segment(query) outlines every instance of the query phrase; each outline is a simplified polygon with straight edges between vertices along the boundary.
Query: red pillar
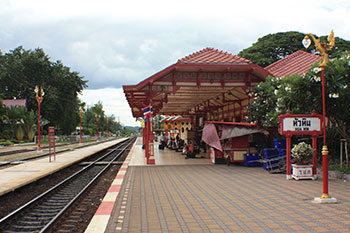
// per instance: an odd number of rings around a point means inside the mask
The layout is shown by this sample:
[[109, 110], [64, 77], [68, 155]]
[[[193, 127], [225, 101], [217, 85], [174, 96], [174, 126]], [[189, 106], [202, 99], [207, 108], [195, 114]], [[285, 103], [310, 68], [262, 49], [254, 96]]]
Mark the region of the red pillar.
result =
[[147, 164], [155, 164], [154, 151], [154, 140], [152, 120], [152, 113], [151, 113], [147, 115], [147, 129], [148, 127], [147, 131], [147, 135], [148, 139], [146, 144], [148, 144], [148, 148], [147, 150], [148, 154], [147, 159]]
[[316, 176], [317, 174], [317, 136], [313, 136], [312, 139], [312, 145], [314, 154], [313, 161], [313, 175]]
[[291, 172], [291, 136], [287, 136], [286, 138], [287, 156], [286, 160], [287, 166], [287, 170], [286, 174], [287, 172], [286, 178], [289, 179], [287, 180], [292, 179]]
[[325, 118], [326, 114], [325, 95], [325, 82], [324, 73], [324, 69], [322, 66], [322, 94], [323, 114], [323, 130], [324, 142], [322, 151], [323, 165], [323, 193], [321, 197], [322, 198], [330, 198], [329, 194], [328, 193], [328, 149], [326, 145], [326, 125]]
[[40, 106], [41, 100], [38, 100], [38, 149], [36, 150], [41, 151], [41, 140], [40, 129], [41, 127], [40, 122], [41, 124], [40, 117]]
[[322, 198], [329, 198], [328, 191], [328, 150], [326, 146], [323, 146], [322, 152], [323, 160], [323, 193]]
[[80, 137], [79, 142], [81, 145], [82, 141], [82, 112], [80, 109]]
[[149, 146], [148, 131], [148, 123], [149, 121], [147, 117], [145, 117], [145, 121], [144, 136], [144, 141], [145, 157], [148, 158], [149, 156]]

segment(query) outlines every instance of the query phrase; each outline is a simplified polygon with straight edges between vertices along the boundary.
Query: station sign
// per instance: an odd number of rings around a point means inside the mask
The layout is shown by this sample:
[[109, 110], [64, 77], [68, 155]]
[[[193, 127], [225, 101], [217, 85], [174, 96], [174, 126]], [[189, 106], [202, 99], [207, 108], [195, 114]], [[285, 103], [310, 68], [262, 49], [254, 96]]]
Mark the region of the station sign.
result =
[[285, 135], [289, 134], [294, 135], [298, 134], [311, 135], [315, 134], [319, 135], [322, 134], [322, 116], [315, 113], [311, 114], [290, 114], [288, 111], [287, 114], [286, 114], [279, 116], [280, 126], [280, 134]]
[[290, 118], [292, 117], [288, 117], [283, 119], [283, 131], [320, 131], [321, 129], [321, 119], [320, 119], [316, 117], [298, 117]]
[[313, 166], [312, 170], [314, 175], [318, 174], [317, 173], [317, 169], [316, 165], [317, 161], [317, 154], [316, 150], [317, 146], [317, 136], [322, 134], [322, 116], [318, 114], [314, 110], [312, 114], [290, 114], [290, 110], [287, 110], [287, 113], [279, 116], [280, 128], [280, 134], [286, 136], [286, 158], [287, 176], [286, 174], [287, 179], [292, 179], [291, 170], [291, 137], [294, 135], [311, 135], [312, 137], [313, 151], [314, 149]]

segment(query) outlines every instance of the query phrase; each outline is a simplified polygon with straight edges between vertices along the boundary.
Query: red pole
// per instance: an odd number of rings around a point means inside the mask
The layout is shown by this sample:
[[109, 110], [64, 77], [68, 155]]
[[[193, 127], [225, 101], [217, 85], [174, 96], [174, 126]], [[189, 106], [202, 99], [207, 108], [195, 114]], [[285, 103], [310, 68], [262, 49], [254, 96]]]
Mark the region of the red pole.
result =
[[324, 67], [322, 67], [322, 94], [323, 114], [323, 129], [324, 143], [322, 151], [323, 163], [323, 196], [322, 194], [321, 198], [329, 198], [328, 191], [328, 149], [326, 145], [326, 127], [325, 118], [326, 114], [325, 95], [325, 84], [324, 71]]
[[80, 108], [80, 138], [79, 142], [81, 145], [82, 141], [82, 112]]
[[150, 113], [149, 116], [149, 147], [149, 152], [148, 163], [146, 164], [155, 164], [154, 151], [154, 138], [153, 130], [153, 126], [152, 122], [153, 122], [152, 116], [153, 118], [153, 113]]
[[41, 99], [39, 98], [37, 98], [38, 104], [38, 151], [42, 150], [41, 149], [41, 142], [40, 127], [41, 129], [40, 122], [40, 107]]
[[313, 174], [314, 176], [317, 175], [317, 136], [313, 136], [312, 139], [312, 145], [314, 154], [313, 161]]
[[286, 178], [289, 179], [287, 180], [292, 179], [291, 172], [291, 136], [287, 136], [286, 138], [286, 142], [287, 156], [286, 161], [287, 165], [286, 168], [287, 166], [286, 170], [287, 168], [286, 175], [287, 173]]
[[147, 159], [148, 162], [149, 154], [149, 119], [148, 114], [145, 118], [146, 121], [144, 130], [145, 138], [144, 144], [145, 146], [144, 145], [145, 151], [145, 156]]
[[[38, 103], [38, 149], [36, 150], [41, 151], [41, 142], [40, 127], [41, 129], [40, 122], [40, 106], [42, 99], [43, 101], [44, 92], [42, 88], [39, 90], [38, 86], [35, 86], [34, 92], [36, 93], [35, 97]], [[38, 95], [40, 92], [40, 96]]]
[[97, 139], [99, 142], [99, 118], [97, 118]]
[[326, 123], [325, 119], [326, 117], [326, 113], [325, 96], [325, 83], [324, 72], [324, 68], [322, 68], [322, 97], [323, 113], [323, 129], [324, 133], [323, 131], [324, 139], [324, 147], [326, 144]]

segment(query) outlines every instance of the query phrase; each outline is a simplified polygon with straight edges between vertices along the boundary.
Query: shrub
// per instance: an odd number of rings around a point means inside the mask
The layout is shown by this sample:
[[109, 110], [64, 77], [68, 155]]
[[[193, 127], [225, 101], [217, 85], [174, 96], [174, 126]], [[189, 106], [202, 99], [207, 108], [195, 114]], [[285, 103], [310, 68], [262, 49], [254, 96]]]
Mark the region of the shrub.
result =
[[294, 158], [292, 162], [298, 165], [305, 165], [310, 164], [312, 163], [312, 159], [314, 155], [312, 147], [304, 142], [302, 142], [296, 145], [295, 145], [291, 151]]

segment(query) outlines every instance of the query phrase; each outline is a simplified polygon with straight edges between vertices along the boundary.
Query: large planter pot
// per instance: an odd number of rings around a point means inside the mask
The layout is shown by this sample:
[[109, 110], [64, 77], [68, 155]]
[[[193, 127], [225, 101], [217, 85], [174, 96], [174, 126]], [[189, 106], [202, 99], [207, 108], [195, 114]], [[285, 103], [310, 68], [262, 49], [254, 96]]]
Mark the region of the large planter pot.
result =
[[292, 178], [297, 179], [295, 180], [304, 179], [310, 179], [314, 180], [315, 178], [315, 176], [313, 176], [313, 172], [312, 170], [313, 166], [311, 165], [302, 165], [292, 164], [293, 171], [292, 172]]

